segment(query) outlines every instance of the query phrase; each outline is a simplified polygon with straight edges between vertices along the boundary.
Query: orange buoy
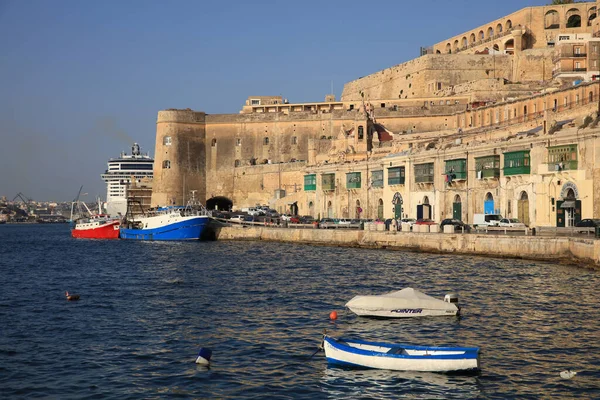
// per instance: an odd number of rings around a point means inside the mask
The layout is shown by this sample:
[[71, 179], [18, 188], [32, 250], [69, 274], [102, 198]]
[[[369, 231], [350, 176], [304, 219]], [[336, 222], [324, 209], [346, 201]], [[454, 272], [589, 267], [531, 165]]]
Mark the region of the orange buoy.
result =
[[337, 318], [337, 313], [336, 311], [332, 311], [329, 316], [331, 320], [336, 320]]

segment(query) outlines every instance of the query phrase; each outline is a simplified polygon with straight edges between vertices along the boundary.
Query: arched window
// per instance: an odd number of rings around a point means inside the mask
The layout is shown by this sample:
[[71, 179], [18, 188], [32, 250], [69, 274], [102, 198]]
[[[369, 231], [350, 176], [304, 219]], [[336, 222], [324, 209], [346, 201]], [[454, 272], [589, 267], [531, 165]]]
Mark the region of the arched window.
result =
[[264, 145], [268, 145], [269, 143], [269, 137], [264, 137], [263, 142]]
[[545, 19], [544, 23], [545, 29], [558, 29], [560, 26], [559, 17], [559, 13], [555, 10], [549, 10], [545, 15]]
[[488, 192], [485, 197], [485, 201], [487, 202], [489, 201], [493, 201], [493, 197], [492, 193]]
[[446, 51], [447, 53], [451, 53], [451, 44], [449, 43], [447, 43], [446, 47]]
[[492, 38], [494, 35], [494, 31], [492, 27], [489, 27], [487, 31], [487, 36], [488, 38]]
[[362, 210], [361, 205], [359, 200], [356, 200], [355, 214], [355, 218], [358, 219], [360, 218]]
[[462, 41], [462, 48], [466, 48], [468, 44], [467, 38], [465, 37], [463, 37], [461, 43]]
[[507, 20], [506, 24], [505, 25], [505, 30], [508, 31], [512, 29], [512, 22], [511, 20]]
[[441, 54], [441, 51], [440, 50], [436, 50], [436, 54]]
[[422, 203], [425, 205], [429, 205], [429, 200], [428, 196], [424, 196]]
[[597, 11], [595, 5], [593, 8], [592, 6], [588, 12], [588, 19], [587, 26], [591, 26], [592, 24], [592, 20], [594, 20], [597, 16]]
[[475, 33], [472, 33], [470, 36], [470, 43], [473, 44], [476, 42], [476, 38]]
[[211, 147], [215, 147], [217, 143], [217, 142], [216, 138], [213, 138], [211, 142]]
[[454, 199], [454, 203], [460, 203], [462, 202], [461, 199], [460, 195], [456, 194], [458, 195], [455, 195]]
[[162, 164], [163, 169], [170, 169], [170, 161], [168, 160], [164, 160]]
[[581, 17], [578, 9], [573, 8], [569, 10], [568, 10], [566, 14], [567, 20], [566, 27], [568, 28], [581, 27]]
[[456, 52], [459, 48], [459, 41], [457, 40], [455, 40], [454, 45], [454, 49]]
[[329, 218], [333, 218], [333, 213], [332, 202], [330, 201], [328, 201], [327, 206], [327, 217]]
[[520, 196], [520, 200], [528, 200], [528, 195], [526, 191], [522, 191]]
[[493, 50], [495, 51], [499, 51], [499, 47], [498, 44], [496, 44], [493, 46]]
[[503, 32], [503, 29], [502, 24], [499, 23], [496, 27], [496, 34], [498, 34], [498, 35]]
[[480, 40], [484, 40], [485, 38], [485, 36], [483, 30], [480, 30], [478, 35], [478, 39]]
[[239, 167], [241, 165], [241, 161], [238, 159], [236, 159], [234, 163], [234, 164], [235, 167]]
[[384, 208], [383, 201], [384, 200], [380, 199], [378, 201], [378, 206], [377, 217], [379, 220], [383, 220], [383, 210]]
[[506, 54], [514, 54], [514, 49], [515, 51], [514, 45], [514, 41], [515, 40], [511, 39], [506, 42], [505, 41], [504, 49]]
[[167, 136], [163, 137], [163, 145], [165, 145], [169, 146], [173, 143], [172, 142], [171, 136]]

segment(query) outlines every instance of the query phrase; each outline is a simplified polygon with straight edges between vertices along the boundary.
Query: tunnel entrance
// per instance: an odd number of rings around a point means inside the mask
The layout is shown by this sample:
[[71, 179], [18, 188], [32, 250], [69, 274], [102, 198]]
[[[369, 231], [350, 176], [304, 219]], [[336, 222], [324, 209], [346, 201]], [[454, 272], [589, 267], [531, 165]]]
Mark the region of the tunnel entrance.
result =
[[206, 209], [210, 210], [231, 211], [233, 205], [233, 201], [226, 197], [222, 196], [216, 196], [207, 200], [206, 205]]

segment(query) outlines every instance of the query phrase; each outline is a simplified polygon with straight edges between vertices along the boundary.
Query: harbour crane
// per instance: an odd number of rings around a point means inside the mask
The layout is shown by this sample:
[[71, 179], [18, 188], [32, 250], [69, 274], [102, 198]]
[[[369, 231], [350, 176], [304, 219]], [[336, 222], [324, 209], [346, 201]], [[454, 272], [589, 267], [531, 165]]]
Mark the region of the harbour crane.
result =
[[33, 202], [33, 200], [24, 195], [22, 192], [19, 192], [12, 200], [13, 203], [17, 198], [20, 198], [25, 204], [29, 204], [29, 203]]

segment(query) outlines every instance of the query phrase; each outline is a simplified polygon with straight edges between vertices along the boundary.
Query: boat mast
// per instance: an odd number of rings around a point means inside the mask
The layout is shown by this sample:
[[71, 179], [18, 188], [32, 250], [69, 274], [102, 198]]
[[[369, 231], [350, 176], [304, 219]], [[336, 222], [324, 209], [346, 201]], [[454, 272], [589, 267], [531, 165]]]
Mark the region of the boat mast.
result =
[[84, 185], [82, 185], [79, 190], [76, 198], [72, 201], [71, 210], [70, 220], [73, 221], [73, 213], [75, 204], [79, 201], [79, 199], [83, 186]]

